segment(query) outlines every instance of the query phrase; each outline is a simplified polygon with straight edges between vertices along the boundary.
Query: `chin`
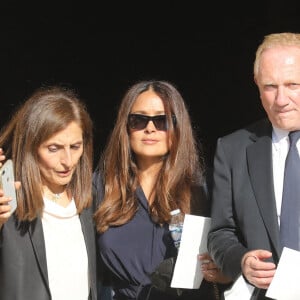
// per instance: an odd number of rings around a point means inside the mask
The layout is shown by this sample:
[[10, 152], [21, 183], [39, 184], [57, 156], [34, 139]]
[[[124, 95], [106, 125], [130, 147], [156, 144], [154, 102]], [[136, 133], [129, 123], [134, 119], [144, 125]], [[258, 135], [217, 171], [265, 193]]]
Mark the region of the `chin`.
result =
[[296, 124], [292, 122], [290, 122], [287, 120], [282, 121], [281, 119], [281, 121], [276, 123], [275, 125], [274, 123], [274, 126], [279, 128], [280, 129], [284, 130], [289, 131], [299, 130], [300, 128], [300, 124]]

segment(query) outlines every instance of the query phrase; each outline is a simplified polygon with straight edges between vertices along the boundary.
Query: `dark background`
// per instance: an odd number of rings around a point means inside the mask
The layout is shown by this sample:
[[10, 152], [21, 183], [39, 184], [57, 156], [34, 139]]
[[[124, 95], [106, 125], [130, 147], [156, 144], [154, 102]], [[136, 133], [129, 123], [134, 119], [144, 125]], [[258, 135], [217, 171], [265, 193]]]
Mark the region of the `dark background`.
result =
[[39, 85], [58, 83], [74, 87], [86, 102], [95, 124], [95, 155], [97, 159], [114, 124], [118, 103], [128, 87], [136, 81], [143, 79], [165, 79], [175, 84], [186, 100], [198, 138], [203, 144], [208, 163], [211, 163], [217, 137], [221, 136], [258, 119], [264, 115], [253, 79], [252, 69], [256, 48], [266, 34], [273, 32], [290, 31], [300, 31], [300, 15], [298, 1], [279, 3], [272, 1], [254, 1], [232, 3], [227, 1], [214, 2], [184, 1], [128, 1], [92, 2], [55, 2], [51, 1], [29, 2], [5, 1], [0, 4], [0, 68], [1, 75], [0, 98], [0, 125], [7, 121], [14, 109]]

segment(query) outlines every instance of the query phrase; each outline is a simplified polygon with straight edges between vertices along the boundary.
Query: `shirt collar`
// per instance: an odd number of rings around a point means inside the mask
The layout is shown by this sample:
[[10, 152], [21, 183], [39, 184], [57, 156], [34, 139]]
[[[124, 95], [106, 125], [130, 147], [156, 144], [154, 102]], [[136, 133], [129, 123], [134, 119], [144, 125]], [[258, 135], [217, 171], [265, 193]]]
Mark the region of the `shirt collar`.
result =
[[287, 139], [288, 137], [289, 131], [278, 128], [273, 126], [273, 128], [272, 139], [273, 143], [280, 143], [283, 139]]

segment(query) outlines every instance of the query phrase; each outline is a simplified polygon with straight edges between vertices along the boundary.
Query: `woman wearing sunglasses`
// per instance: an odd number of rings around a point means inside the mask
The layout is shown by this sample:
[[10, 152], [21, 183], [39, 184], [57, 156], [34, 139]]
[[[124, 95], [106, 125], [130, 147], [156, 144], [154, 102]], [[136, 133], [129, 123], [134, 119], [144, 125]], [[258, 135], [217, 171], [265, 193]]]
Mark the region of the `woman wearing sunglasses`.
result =
[[[187, 108], [181, 95], [173, 85], [164, 81], [143, 81], [135, 84], [126, 92], [120, 106], [115, 126], [100, 161], [94, 177], [94, 196], [101, 202], [95, 215], [95, 219], [98, 233], [98, 244], [101, 256], [101, 263], [107, 267], [108, 276], [114, 292], [114, 299], [121, 300], [126, 299], [157, 300], [180, 299], [216, 299], [211, 282], [226, 281], [213, 262], [209, 263], [209, 271], [205, 271], [204, 277], [209, 281], [204, 280], [199, 290], [188, 290], [180, 291], [179, 296], [172, 289], [162, 290], [154, 287], [151, 283], [151, 275], [160, 264], [174, 254], [176, 250], [169, 232], [170, 212], [178, 208], [183, 212], [187, 213], [207, 215], [209, 210], [204, 191], [204, 169], [202, 161], [199, 155]], [[202, 258], [209, 259], [206, 253]]]

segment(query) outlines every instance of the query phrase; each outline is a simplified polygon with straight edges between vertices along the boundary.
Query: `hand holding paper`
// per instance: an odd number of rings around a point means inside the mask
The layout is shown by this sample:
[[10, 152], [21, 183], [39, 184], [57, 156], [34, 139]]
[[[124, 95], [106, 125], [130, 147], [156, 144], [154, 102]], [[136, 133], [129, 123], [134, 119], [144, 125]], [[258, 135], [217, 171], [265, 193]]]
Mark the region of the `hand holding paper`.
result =
[[211, 218], [187, 214], [185, 216], [183, 227], [180, 246], [172, 280], [171, 287], [182, 288], [187, 288], [194, 289], [199, 288], [201, 283], [203, 279], [203, 275], [201, 269], [201, 263], [198, 258], [198, 254], [201, 253], [207, 252], [207, 236], [210, 226]]
[[295, 250], [284, 247], [276, 272], [272, 281], [267, 291], [266, 296], [274, 299], [281, 300], [300, 300], [299, 270], [300, 266], [300, 252]]

